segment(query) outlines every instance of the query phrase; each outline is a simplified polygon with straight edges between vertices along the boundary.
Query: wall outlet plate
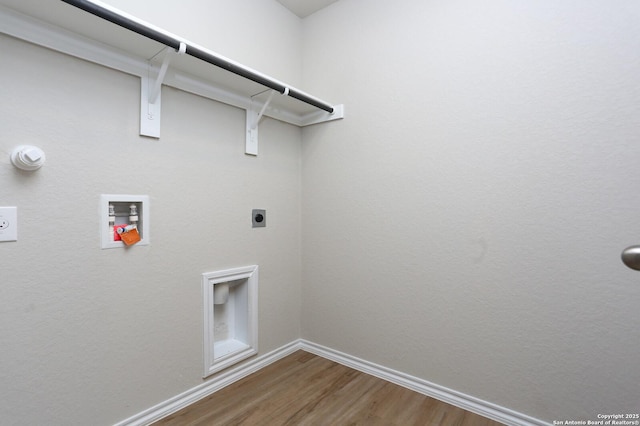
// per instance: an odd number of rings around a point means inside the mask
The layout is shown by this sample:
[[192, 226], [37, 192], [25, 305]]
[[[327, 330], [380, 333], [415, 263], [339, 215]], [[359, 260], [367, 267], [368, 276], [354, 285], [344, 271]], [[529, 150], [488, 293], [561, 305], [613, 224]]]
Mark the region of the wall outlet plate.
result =
[[0, 242], [17, 241], [17, 207], [0, 207]]

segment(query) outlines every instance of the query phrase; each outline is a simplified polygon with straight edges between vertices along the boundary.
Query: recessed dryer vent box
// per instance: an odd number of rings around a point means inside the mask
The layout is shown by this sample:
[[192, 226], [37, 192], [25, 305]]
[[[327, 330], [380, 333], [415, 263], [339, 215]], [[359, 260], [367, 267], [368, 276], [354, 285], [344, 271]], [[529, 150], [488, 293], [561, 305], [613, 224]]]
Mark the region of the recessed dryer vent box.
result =
[[258, 353], [258, 265], [251, 265], [244, 267], [206, 273], [202, 275], [204, 316], [203, 338], [204, 358], [204, 378]]
[[[100, 221], [101, 245], [102, 249], [119, 248], [128, 247], [121, 241], [115, 241], [113, 226], [135, 224], [142, 239], [131, 247], [146, 245], [150, 243], [149, 218], [150, 214], [149, 197], [145, 195], [107, 194], [102, 194], [100, 200]], [[135, 211], [137, 214], [137, 218], [131, 216], [131, 212], [132, 206], [135, 206]], [[110, 206], [113, 206], [113, 214], [110, 214]], [[109, 217], [114, 217], [115, 221], [111, 222]]]

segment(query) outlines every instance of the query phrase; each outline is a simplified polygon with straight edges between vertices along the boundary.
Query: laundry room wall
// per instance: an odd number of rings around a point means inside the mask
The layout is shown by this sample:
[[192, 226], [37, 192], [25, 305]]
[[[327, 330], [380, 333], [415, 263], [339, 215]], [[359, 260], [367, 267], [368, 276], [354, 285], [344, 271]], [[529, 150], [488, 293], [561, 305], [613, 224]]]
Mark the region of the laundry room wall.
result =
[[545, 421], [592, 419], [607, 413], [637, 413], [640, 375], [636, 357], [640, 349], [640, 274], [623, 266], [619, 255], [626, 246], [640, 243], [639, 159], [640, 97], [640, 3], [633, 1], [504, 1], [342, 0], [304, 20], [303, 80], [307, 89], [346, 104], [345, 120], [303, 130], [302, 175], [303, 307], [302, 338]]
[[[141, 79], [1, 35], [0, 101], [0, 206], [18, 207], [18, 242], [0, 242], [3, 267], [0, 276], [0, 340], [3, 354], [0, 366], [0, 409], [3, 424], [94, 425], [115, 423], [203, 383], [201, 273], [254, 264], [259, 265], [259, 350], [262, 355], [299, 338], [300, 306], [300, 128], [267, 118], [260, 125], [260, 156], [245, 156], [245, 111], [165, 86], [162, 90], [162, 122], [160, 139], [139, 136]], [[233, 9], [230, 2], [218, 2], [216, 21], [231, 20], [224, 32], [231, 43], [218, 42], [225, 54], [238, 61], [253, 57], [252, 64], [259, 67], [272, 39], [299, 40], [298, 19], [273, 1], [269, 34], [255, 38], [244, 26], [261, 25], [265, 15], [243, 14], [244, 3]], [[100, 248], [99, 203], [101, 194], [129, 194], [150, 196], [150, 245], [104, 250]], [[10, 165], [9, 152], [20, 144], [36, 145], [45, 151], [47, 162], [38, 172], [23, 172]], [[292, 68], [280, 73], [276, 66], [264, 71], [299, 80], [299, 51], [276, 51], [274, 63]], [[267, 228], [251, 229], [251, 209], [267, 209]], [[208, 41], [196, 31], [185, 36], [208, 48]], [[184, 26], [171, 29], [180, 35]]]

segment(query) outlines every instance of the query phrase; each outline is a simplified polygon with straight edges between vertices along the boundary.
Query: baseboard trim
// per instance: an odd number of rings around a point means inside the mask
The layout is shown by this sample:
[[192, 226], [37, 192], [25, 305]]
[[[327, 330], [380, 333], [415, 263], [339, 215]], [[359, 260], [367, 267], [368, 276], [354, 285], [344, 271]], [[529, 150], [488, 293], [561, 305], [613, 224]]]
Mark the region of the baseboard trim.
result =
[[113, 426], [144, 426], [148, 425], [182, 409], [249, 375], [290, 354], [300, 349], [300, 341], [296, 340], [284, 346], [266, 354], [258, 357], [238, 367], [229, 369], [204, 383], [186, 391], [180, 394], [116, 424]]
[[299, 339], [264, 355], [258, 357], [238, 367], [230, 369], [197, 386], [118, 423], [113, 426], [146, 426], [188, 406], [298, 350], [303, 350], [357, 370], [371, 375], [471, 412], [475, 413], [510, 426], [547, 426], [551, 424], [518, 412], [497, 405], [392, 369], [301, 339]]
[[549, 423], [471, 396], [444, 387], [413, 376], [372, 363], [344, 353], [304, 340], [299, 340], [299, 348], [303, 350], [352, 368], [404, 387], [422, 394], [510, 426], [549, 426]]

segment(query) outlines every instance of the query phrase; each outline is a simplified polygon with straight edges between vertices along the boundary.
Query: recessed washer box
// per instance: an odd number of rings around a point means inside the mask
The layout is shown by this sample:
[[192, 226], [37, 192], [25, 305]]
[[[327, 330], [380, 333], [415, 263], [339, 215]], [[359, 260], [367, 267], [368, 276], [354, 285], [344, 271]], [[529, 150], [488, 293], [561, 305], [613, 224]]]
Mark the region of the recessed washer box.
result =
[[[131, 206], [134, 205], [137, 212], [138, 219], [136, 223], [141, 240], [131, 247], [148, 245], [150, 242], [150, 211], [149, 196], [145, 195], [113, 194], [102, 194], [100, 198], [100, 221], [101, 245], [102, 249], [121, 248], [128, 247], [121, 241], [115, 241], [114, 236], [113, 225], [130, 224], [130, 216]], [[109, 218], [110, 205], [114, 207], [115, 219], [114, 223], [110, 223]]]

